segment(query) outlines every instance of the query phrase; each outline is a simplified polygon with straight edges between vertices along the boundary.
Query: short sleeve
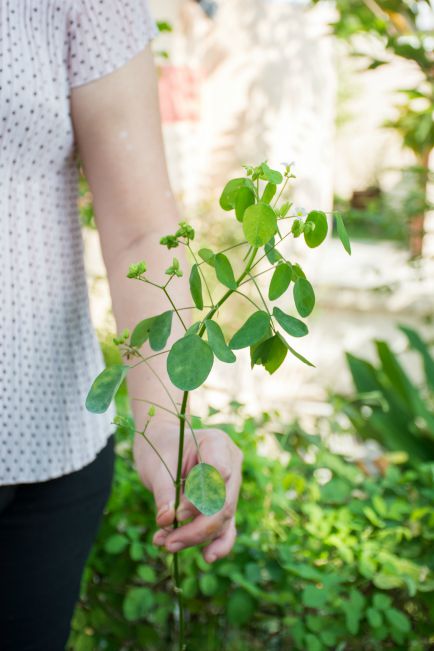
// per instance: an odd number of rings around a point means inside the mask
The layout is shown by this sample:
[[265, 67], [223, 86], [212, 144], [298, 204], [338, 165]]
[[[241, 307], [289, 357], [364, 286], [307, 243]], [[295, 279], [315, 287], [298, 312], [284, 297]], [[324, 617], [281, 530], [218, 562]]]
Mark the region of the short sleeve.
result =
[[69, 41], [68, 64], [68, 78], [70, 87], [81, 85], [97, 79], [119, 68], [141, 51], [159, 32], [156, 22], [150, 12], [147, 0], [72, 0], [72, 6], [69, 17], [68, 37]]

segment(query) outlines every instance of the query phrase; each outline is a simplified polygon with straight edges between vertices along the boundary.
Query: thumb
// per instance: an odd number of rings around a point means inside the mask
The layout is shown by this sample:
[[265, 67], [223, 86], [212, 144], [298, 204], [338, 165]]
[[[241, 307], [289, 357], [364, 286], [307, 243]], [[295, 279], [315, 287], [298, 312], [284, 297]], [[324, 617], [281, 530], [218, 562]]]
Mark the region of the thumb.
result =
[[156, 521], [158, 526], [163, 527], [167, 526], [173, 523], [175, 516], [174, 503], [175, 505], [175, 484], [165, 468], [161, 468], [154, 476], [151, 488], [154, 495], [157, 510]]

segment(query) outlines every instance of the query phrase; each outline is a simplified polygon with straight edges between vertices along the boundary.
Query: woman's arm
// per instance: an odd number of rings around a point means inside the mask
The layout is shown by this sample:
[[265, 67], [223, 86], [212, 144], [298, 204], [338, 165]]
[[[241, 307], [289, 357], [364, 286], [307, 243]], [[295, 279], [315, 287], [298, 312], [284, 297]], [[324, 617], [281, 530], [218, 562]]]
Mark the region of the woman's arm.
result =
[[[71, 103], [74, 128], [81, 159], [93, 196], [95, 216], [110, 287], [114, 314], [118, 330], [131, 329], [143, 319], [171, 308], [161, 290], [126, 278], [129, 264], [146, 259], [150, 277], [160, 283], [167, 278], [163, 272], [171, 263], [174, 253], [159, 245], [160, 236], [177, 231], [180, 218], [169, 182], [161, 130], [156, 73], [150, 45], [145, 50], [116, 71], [93, 82], [72, 89]], [[223, 513], [206, 519], [187, 507], [187, 515], [196, 515], [193, 522], [168, 535], [162, 531], [155, 536], [157, 544], [179, 543], [185, 546], [212, 539], [205, 553], [207, 560], [229, 553], [235, 536], [234, 516], [240, 481], [241, 453], [223, 432], [203, 430], [200, 435], [202, 456], [221, 470], [227, 480], [228, 501]], [[153, 491], [158, 509], [157, 522], [161, 527], [170, 525], [174, 518], [174, 487], [167, 473], [142, 437], [135, 437], [135, 456], [137, 468], [143, 482]], [[150, 436], [172, 468], [176, 466], [177, 447], [176, 434], [176, 419], [158, 409], [153, 419]], [[173, 408], [164, 390], [145, 365], [141, 365], [127, 375], [130, 397], [143, 398]], [[188, 272], [184, 277], [173, 281], [177, 307], [192, 305], [187, 282]], [[166, 368], [166, 354], [153, 359], [153, 367], [169, 388], [174, 400], [180, 403], [181, 393], [169, 384]], [[133, 400], [132, 405], [137, 428], [143, 427], [149, 406]], [[188, 436], [186, 446], [186, 470], [197, 462], [192, 441]], [[173, 336], [178, 339], [184, 330], [181, 324], [174, 320]], [[175, 250], [182, 267], [187, 270], [182, 248]], [[183, 319], [189, 321], [189, 311], [182, 311]]]

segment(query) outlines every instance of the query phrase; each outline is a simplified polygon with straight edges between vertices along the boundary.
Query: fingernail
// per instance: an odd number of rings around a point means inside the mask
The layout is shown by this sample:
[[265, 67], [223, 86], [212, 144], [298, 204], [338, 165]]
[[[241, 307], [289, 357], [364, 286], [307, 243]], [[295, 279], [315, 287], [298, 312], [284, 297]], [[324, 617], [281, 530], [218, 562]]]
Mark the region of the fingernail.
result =
[[208, 556], [208, 563], [213, 563], [217, 558], [218, 557], [214, 554], [212, 554]]
[[176, 552], [180, 551], [184, 547], [182, 543], [178, 542], [171, 542], [167, 544], [167, 549], [171, 552]]

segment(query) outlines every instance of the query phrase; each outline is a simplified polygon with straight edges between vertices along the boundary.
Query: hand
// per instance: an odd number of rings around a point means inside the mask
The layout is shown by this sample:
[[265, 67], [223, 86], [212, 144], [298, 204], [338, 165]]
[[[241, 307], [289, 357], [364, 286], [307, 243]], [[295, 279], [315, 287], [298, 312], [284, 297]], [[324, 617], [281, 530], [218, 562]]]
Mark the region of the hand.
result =
[[[134, 454], [137, 469], [143, 484], [153, 492], [157, 508], [156, 522], [159, 527], [153, 538], [154, 545], [165, 546], [171, 553], [187, 547], [208, 543], [203, 549], [203, 555], [206, 561], [210, 563], [228, 554], [232, 548], [236, 538], [235, 515], [241, 480], [242, 453], [225, 432], [217, 429], [200, 429], [195, 432], [201, 455], [202, 461], [214, 466], [219, 471], [226, 483], [226, 501], [221, 511], [212, 516], [204, 516], [182, 495], [176, 515], [178, 522], [193, 518], [191, 522], [173, 529], [175, 514], [175, 486], [166, 468], [150, 445], [140, 434], [135, 435]], [[177, 421], [151, 421], [146, 434], [158, 451], [175, 478], [178, 456], [179, 428]], [[191, 468], [199, 462], [196, 445], [191, 433], [186, 425], [182, 474], [184, 479]]]

